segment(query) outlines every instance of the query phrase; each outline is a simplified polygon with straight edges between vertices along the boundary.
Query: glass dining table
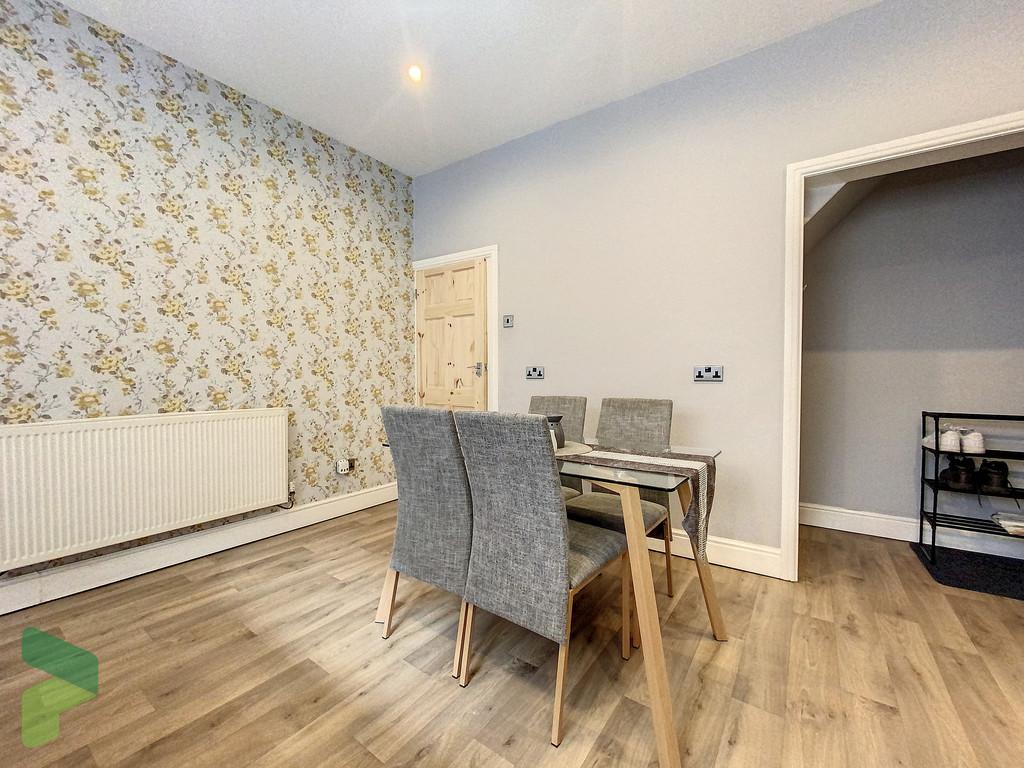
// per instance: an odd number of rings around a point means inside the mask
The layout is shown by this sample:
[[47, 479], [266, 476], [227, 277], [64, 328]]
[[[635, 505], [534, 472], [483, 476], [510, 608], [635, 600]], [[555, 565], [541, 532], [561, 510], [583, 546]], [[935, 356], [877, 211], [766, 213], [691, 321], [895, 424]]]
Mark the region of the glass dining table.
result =
[[682, 766], [679, 745], [673, 723], [672, 705], [650, 558], [647, 554], [647, 538], [641, 508], [640, 489], [648, 489], [676, 493], [683, 509], [683, 524], [689, 538], [714, 637], [725, 642], [727, 635], [706, 555], [707, 516], [710, 510], [709, 490], [713, 497], [715, 459], [721, 451], [692, 448], [676, 448], [669, 452], [645, 453], [570, 443], [555, 453], [561, 475], [583, 479], [621, 497], [632, 582], [660, 766], [675, 768]]
[[578, 443], [569, 443], [554, 452], [560, 474], [581, 479], [620, 496], [622, 505], [637, 619], [643, 655], [659, 763], [664, 768], [681, 768], [682, 763], [677, 734], [674, 729], [671, 699], [659, 616], [655, 596], [653, 576], [641, 506], [640, 489], [648, 489], [677, 494], [683, 511], [683, 527], [687, 533], [714, 637], [721, 642], [728, 639], [706, 554], [707, 520], [714, 492], [715, 461], [720, 450], [678, 447], [666, 452], [645, 453]]

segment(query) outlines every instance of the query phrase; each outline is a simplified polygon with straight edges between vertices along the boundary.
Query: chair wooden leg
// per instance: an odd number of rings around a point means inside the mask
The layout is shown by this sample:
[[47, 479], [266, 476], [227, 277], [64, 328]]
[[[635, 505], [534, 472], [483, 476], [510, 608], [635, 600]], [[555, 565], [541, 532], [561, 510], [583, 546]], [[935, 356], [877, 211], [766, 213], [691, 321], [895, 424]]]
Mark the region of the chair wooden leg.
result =
[[382, 591], [374, 621], [378, 623], [384, 623], [388, 610], [389, 602], [397, 584], [398, 574], [394, 569], [389, 568], [386, 574]]
[[399, 576], [398, 572], [392, 569], [389, 569], [385, 578], [384, 586], [378, 607], [377, 616], [375, 620], [384, 624], [382, 632], [382, 638], [387, 639], [391, 632], [391, 624]]
[[457, 630], [452, 677], [459, 680], [461, 674], [463, 647], [468, 603], [463, 600], [460, 606], [459, 621]]
[[664, 546], [666, 562], [666, 580], [667, 594], [670, 598], [674, 596], [672, 560], [673, 561], [671, 546], [672, 537], [670, 520], [667, 520], [665, 524]]
[[621, 657], [626, 661], [630, 660], [632, 645], [631, 641], [632, 615], [632, 604], [631, 576], [628, 551], [621, 557], [621, 572], [622, 576], [621, 591]]
[[571, 594], [567, 601], [566, 624], [566, 635], [565, 640], [559, 647], [557, 665], [552, 725], [551, 742], [553, 746], [559, 746], [563, 736], [563, 719], [570, 636], [571, 635], [573, 598]]
[[474, 618], [475, 606], [466, 602], [465, 626], [464, 627], [461, 654], [459, 681], [460, 687], [467, 687], [469, 680], [469, 666], [471, 639]]

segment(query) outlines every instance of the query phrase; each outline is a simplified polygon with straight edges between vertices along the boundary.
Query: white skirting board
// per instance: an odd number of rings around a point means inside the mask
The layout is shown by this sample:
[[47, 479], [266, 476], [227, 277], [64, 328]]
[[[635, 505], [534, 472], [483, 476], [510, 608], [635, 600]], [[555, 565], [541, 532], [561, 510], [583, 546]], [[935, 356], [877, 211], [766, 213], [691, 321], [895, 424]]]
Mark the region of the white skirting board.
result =
[[0, 615], [153, 571], [362, 510], [397, 499], [397, 486], [394, 482], [306, 504], [287, 511], [265, 515], [173, 538], [14, 578], [0, 582]]
[[[917, 519], [865, 511], [852, 510], [817, 504], [800, 504], [800, 524], [905, 541], [918, 541], [919, 524]], [[1024, 540], [1013, 539], [951, 529], [938, 529], [937, 544], [942, 546], [1024, 559]], [[925, 525], [926, 541], [930, 542], [930, 526]]]
[[[773, 547], [726, 538], [709, 536], [707, 546], [708, 559], [712, 564], [782, 579], [781, 552], [780, 547]], [[686, 532], [679, 528], [673, 528], [672, 555], [692, 559], [692, 552]], [[648, 538], [648, 549], [652, 551], [664, 552], [664, 544], [660, 539]]]

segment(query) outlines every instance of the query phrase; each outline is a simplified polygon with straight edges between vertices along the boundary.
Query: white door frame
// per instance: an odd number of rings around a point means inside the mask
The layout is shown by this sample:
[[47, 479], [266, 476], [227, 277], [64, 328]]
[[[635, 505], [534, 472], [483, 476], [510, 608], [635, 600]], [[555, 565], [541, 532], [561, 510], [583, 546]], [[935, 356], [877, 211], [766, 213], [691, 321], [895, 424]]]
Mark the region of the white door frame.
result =
[[781, 578], [796, 581], [798, 573], [800, 444], [804, 206], [805, 180], [830, 173], [838, 180], [848, 181], [1024, 146], [1024, 110], [1013, 113], [787, 165], [785, 249], [783, 426], [782, 447]]
[[[497, 243], [476, 248], [414, 261], [410, 262], [414, 271], [428, 269], [473, 259], [484, 259], [487, 264], [486, 272], [487, 278], [487, 371], [488, 375], [487, 386], [488, 411], [499, 411], [498, 385], [499, 363], [498, 345], [501, 326], [501, 319], [498, 313], [498, 288], [499, 264]], [[417, 381], [419, 381], [418, 352], [415, 361]], [[417, 326], [415, 332], [420, 333]]]

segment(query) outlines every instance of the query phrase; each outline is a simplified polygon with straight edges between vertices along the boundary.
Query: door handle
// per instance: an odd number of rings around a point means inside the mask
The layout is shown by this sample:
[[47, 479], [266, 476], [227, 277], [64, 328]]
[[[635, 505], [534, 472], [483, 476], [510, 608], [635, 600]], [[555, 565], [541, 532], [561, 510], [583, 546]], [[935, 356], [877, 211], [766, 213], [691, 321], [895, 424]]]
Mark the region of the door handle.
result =
[[486, 370], [486, 363], [482, 362], [478, 362], [472, 365], [466, 367], [469, 369], [473, 369], [477, 377], [481, 377]]

